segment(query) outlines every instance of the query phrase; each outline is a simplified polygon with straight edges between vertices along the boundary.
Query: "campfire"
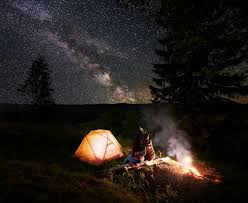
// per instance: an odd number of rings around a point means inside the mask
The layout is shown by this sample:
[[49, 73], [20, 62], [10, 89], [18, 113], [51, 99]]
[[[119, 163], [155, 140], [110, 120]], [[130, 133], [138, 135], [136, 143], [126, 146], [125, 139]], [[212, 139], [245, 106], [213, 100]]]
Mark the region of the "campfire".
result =
[[221, 176], [212, 168], [202, 163], [199, 163], [195, 164], [191, 156], [185, 156], [183, 160], [180, 162], [171, 158], [167, 156], [168, 157], [162, 157], [140, 163], [135, 164], [131, 164], [119, 165], [109, 169], [101, 171], [101, 173], [100, 174], [105, 176], [108, 175], [112, 175], [110, 176], [116, 175], [130, 171], [136, 171], [142, 169], [144, 169], [150, 167], [156, 167], [168, 174], [169, 173], [172, 175], [191, 178], [193, 180], [199, 181], [203, 181], [216, 184], [221, 183]]
[[201, 179], [203, 176], [197, 169], [197, 168], [193, 166], [193, 161], [191, 157], [187, 156], [184, 158], [182, 163], [179, 162], [174, 160], [167, 156], [168, 157], [162, 158], [161, 157], [161, 161], [168, 164], [178, 168], [177, 172], [182, 175], [187, 174], [192, 175], [197, 178]]
[[167, 157], [158, 158], [147, 162], [143, 164], [140, 164], [141, 167], [138, 166], [137, 168], [142, 168], [142, 165], [153, 166], [157, 166], [161, 168], [165, 168], [169, 170], [174, 174], [180, 176], [187, 176], [192, 178], [196, 180], [200, 180], [209, 182], [214, 183], [220, 183], [221, 181], [221, 176], [212, 168], [202, 163], [194, 164], [192, 157], [188, 156], [185, 156], [183, 160], [181, 162], [174, 160], [171, 158], [167, 156]]

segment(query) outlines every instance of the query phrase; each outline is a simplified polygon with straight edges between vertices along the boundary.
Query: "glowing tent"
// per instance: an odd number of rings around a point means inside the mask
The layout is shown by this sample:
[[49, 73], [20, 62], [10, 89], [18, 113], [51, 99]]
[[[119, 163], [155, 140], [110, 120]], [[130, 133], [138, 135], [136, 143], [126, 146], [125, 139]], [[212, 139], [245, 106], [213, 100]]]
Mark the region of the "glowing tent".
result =
[[81, 143], [75, 153], [75, 155], [78, 159], [89, 163], [93, 165], [100, 165], [108, 161], [123, 157], [123, 154], [121, 150], [121, 146], [114, 136], [113, 135], [109, 130], [104, 130], [100, 129], [102, 130], [93, 130], [91, 131], [86, 135]]

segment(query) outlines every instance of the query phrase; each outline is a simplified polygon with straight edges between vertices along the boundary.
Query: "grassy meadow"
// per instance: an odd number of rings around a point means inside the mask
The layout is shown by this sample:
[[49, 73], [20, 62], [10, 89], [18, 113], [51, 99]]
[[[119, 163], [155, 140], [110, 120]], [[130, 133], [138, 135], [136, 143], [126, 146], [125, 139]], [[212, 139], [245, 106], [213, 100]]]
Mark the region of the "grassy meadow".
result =
[[130, 105], [120, 104], [118, 105], [59, 106], [54, 107], [48, 111], [44, 112], [12, 106], [10, 110], [0, 113], [0, 171], [1, 175], [0, 184], [0, 202], [14, 202], [18, 201], [31, 202], [142, 202], [170, 202], [188, 200], [193, 200], [198, 202], [221, 201], [225, 202], [232, 201], [242, 201], [247, 188], [248, 177], [245, 166], [247, 162], [246, 152], [248, 141], [248, 113], [246, 106], [235, 106], [232, 111], [229, 106], [199, 113], [193, 114], [172, 110], [180, 122], [180, 128], [186, 131], [191, 137], [193, 152], [197, 158], [216, 168], [223, 176], [223, 182], [219, 185], [210, 185], [181, 181], [174, 182], [169, 179], [161, 184], [156, 181], [156, 175], [153, 169], [147, 169], [132, 173], [126, 173], [110, 179], [97, 177], [97, 172], [123, 162], [123, 159], [110, 162], [97, 168], [79, 161], [72, 156], [86, 134], [92, 129], [107, 129], [111, 131], [123, 147], [123, 151], [126, 155], [131, 148], [132, 140], [136, 134], [139, 126], [142, 121], [142, 111], [147, 108], [162, 108], [149, 105]]

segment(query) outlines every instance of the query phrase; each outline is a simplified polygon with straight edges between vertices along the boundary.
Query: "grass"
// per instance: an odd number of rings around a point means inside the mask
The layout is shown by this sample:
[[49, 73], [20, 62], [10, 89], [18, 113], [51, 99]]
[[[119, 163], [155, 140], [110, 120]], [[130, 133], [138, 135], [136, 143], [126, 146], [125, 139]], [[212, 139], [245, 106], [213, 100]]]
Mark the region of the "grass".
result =
[[0, 192], [1, 190], [0, 202], [8, 202], [20, 200], [30, 202], [30, 201], [41, 202], [114, 202], [112, 201], [121, 202], [141, 202], [141, 199], [131, 193], [124, 190], [117, 185], [111, 183], [111, 182], [95, 178], [92, 174], [85, 172], [74, 172], [68, 171], [56, 164], [50, 164], [35, 162], [9, 161], [2, 163], [2, 167], [0, 167], [0, 172], [3, 179], [0, 183]]
[[[82, 129], [69, 124], [61, 124], [54, 122], [44, 122], [40, 123], [34, 122], [27, 121], [23, 122], [0, 122], [1, 136], [1, 145], [0, 152], [1, 165], [0, 170], [1, 176], [0, 187], [1, 195], [0, 202], [7, 202], [19, 200], [41, 202], [80, 202], [84, 201], [95, 202], [140, 202], [141, 198], [134, 194], [129, 192], [108, 180], [96, 179], [95, 173], [99, 168], [81, 162], [71, 157], [82, 140], [83, 136]], [[119, 161], [113, 161], [101, 167], [110, 167]]]
[[[131, 148], [132, 141], [137, 132], [140, 116], [138, 109], [113, 108], [102, 109], [95, 114], [91, 115], [89, 119], [78, 116], [76, 120], [70, 121], [66, 116], [66, 120], [52, 118], [40, 119], [31, 114], [27, 117], [23, 115], [16, 117], [12, 115], [0, 121], [0, 171], [1, 175], [0, 184], [0, 202], [14, 202], [23, 200], [27, 202], [100, 202], [104, 201], [111, 202], [138, 202], [142, 201], [155, 202], [175, 202], [185, 200], [206, 202], [219, 201], [226, 202], [231, 201], [236, 202], [244, 200], [248, 179], [247, 173], [242, 164], [246, 163], [247, 158], [245, 154], [247, 145], [248, 119], [244, 117], [225, 115], [197, 116], [199, 126], [203, 126], [212, 135], [205, 140], [207, 145], [199, 145], [202, 141], [200, 136], [193, 143], [198, 157], [219, 170], [224, 176], [224, 182], [219, 186], [202, 185], [183, 181], [174, 181], [169, 178], [163, 183], [157, 180], [161, 179], [155, 176], [152, 170], [148, 169], [116, 176], [112, 179], [104, 179], [96, 177], [96, 172], [122, 163], [123, 159], [110, 162], [100, 167], [95, 167], [71, 158], [86, 133], [93, 129], [109, 129], [122, 145], [125, 156]], [[186, 117], [181, 127], [190, 133], [199, 135], [199, 133]], [[88, 114], [92, 110], [87, 110]]]
[[156, 201], [156, 202], [164, 200], [170, 201], [174, 200], [178, 200], [178, 196], [177, 192], [170, 183], [164, 184], [158, 184], [158, 182], [154, 177], [152, 169], [145, 169], [134, 172], [129, 172], [122, 174], [114, 176], [113, 181], [115, 183], [125, 188], [129, 191], [133, 191], [141, 196], [147, 201], [152, 202]]

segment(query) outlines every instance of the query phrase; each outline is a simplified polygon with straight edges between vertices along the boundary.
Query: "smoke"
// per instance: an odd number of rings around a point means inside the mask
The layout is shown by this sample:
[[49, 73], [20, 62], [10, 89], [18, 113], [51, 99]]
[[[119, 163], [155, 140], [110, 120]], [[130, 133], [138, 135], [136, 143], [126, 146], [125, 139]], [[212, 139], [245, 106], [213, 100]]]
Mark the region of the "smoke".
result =
[[[184, 131], [180, 130], [176, 130], [176, 132], [170, 137], [169, 137], [168, 141], [168, 145], [167, 152], [168, 156], [172, 157], [176, 157], [179, 162], [183, 164], [184, 164], [185, 158], [186, 157], [192, 157], [191, 150], [190, 152], [191, 147], [187, 139], [186, 138], [187, 134]], [[185, 165], [187, 164], [186, 162]]]
[[151, 130], [155, 132], [153, 139], [154, 143], [154, 145], [159, 147], [163, 149], [167, 154], [168, 156], [176, 158], [180, 163], [184, 164], [185, 157], [192, 157], [191, 148], [190, 142], [188, 140], [188, 136], [186, 132], [182, 130], [180, 130], [178, 126], [178, 122], [173, 117], [169, 111], [160, 107], [157, 109], [150, 109], [143, 112], [144, 116], [144, 124]]

